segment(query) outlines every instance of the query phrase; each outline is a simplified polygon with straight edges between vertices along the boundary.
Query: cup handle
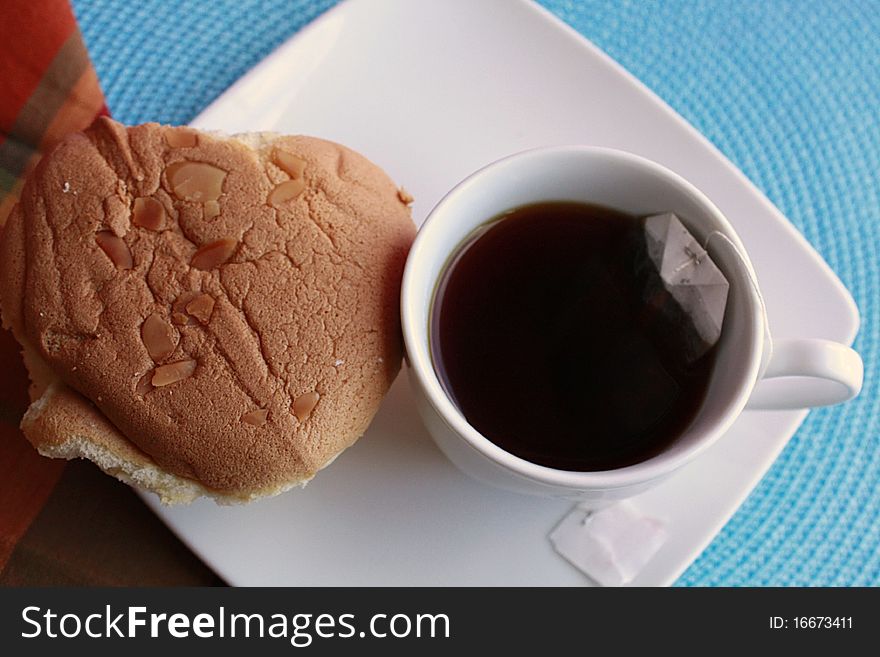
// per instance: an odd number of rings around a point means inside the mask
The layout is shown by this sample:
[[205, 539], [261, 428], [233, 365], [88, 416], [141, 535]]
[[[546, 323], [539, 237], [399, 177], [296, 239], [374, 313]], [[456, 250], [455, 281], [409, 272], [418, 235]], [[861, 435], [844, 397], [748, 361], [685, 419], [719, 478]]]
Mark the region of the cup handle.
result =
[[860, 393], [863, 380], [863, 363], [859, 354], [851, 348], [836, 342], [820, 339], [788, 339], [774, 342], [770, 360], [761, 380], [756, 384], [746, 408], [760, 410], [779, 410], [800, 409], [837, 404], [852, 399]]

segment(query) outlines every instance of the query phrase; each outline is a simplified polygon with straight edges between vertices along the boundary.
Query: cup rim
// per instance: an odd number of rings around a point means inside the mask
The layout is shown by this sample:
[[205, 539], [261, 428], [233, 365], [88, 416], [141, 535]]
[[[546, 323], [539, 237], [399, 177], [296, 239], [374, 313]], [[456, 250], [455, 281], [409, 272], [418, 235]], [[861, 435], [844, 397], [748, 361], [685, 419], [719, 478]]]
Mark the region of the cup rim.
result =
[[451, 189], [433, 208], [420, 228], [410, 250], [404, 269], [401, 288], [401, 324], [410, 373], [414, 374], [429, 404], [464, 443], [505, 469], [530, 480], [567, 489], [586, 490], [623, 488], [663, 477], [684, 465], [710, 446], [727, 431], [745, 407], [760, 372], [764, 330], [764, 313], [757, 293], [753, 288], [747, 291], [752, 307], [752, 330], [757, 337], [749, 355], [749, 364], [745, 374], [711, 428], [692, 446], [672, 455], [667, 451], [641, 462], [617, 469], [581, 472], [556, 469], [531, 462], [501, 448], [470, 425], [461, 412], [445, 393], [434, 368], [430, 352], [429, 322], [423, 326], [413, 310], [427, 283], [433, 296], [438, 280], [418, 281], [421, 259], [441, 257], [446, 260], [453, 254], [445, 253], [440, 256], [430, 253], [432, 233], [448, 207], [471, 188], [487, 177], [520, 160], [550, 158], [575, 153], [585, 157], [615, 160], [640, 167], [690, 195], [721, 226], [740, 252], [744, 266], [754, 282], [754, 271], [741, 240], [728, 220], [707, 196], [683, 177], [655, 161], [623, 150], [589, 145], [565, 145], [541, 147], [518, 152], [491, 162], [472, 173]]

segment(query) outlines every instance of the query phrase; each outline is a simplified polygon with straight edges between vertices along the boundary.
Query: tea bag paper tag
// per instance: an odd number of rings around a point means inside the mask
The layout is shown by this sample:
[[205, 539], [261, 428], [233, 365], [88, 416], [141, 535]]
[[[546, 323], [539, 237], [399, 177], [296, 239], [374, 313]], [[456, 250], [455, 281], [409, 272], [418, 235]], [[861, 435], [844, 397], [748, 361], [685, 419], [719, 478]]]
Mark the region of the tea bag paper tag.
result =
[[573, 565], [602, 586], [621, 586], [631, 582], [665, 542], [667, 535], [664, 523], [657, 519], [641, 515], [631, 503], [623, 501], [597, 511], [592, 511], [580, 505], [575, 506], [550, 533], [549, 538], [555, 550]]

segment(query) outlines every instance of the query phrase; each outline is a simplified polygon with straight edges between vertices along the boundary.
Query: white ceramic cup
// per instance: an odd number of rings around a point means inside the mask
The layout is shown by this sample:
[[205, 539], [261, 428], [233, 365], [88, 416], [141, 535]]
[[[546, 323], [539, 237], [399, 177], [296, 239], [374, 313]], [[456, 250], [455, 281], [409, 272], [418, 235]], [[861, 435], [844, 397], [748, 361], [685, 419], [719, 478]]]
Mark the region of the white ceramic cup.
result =
[[[440, 201], [421, 228], [408, 257], [402, 283], [401, 312], [411, 386], [423, 420], [440, 449], [464, 472], [484, 482], [520, 492], [568, 498], [600, 505], [636, 494], [674, 472], [720, 438], [747, 406], [769, 409], [791, 409], [840, 403], [858, 395], [862, 381], [862, 362], [856, 351], [832, 341], [811, 339], [784, 340], [772, 347], [763, 302], [744, 247], [727, 219], [704, 194], [678, 175], [653, 161], [622, 151], [586, 146], [566, 146], [531, 150], [499, 160], [469, 176]], [[587, 202], [611, 207], [637, 216], [673, 211], [702, 243], [709, 234], [718, 231], [729, 239], [709, 239], [708, 252], [730, 282], [728, 303], [715, 366], [703, 404], [690, 426], [663, 452], [640, 463], [613, 470], [582, 472], [559, 470], [529, 462], [500, 448], [473, 428], [445, 393], [435, 371], [430, 351], [429, 330], [433, 296], [448, 260], [476, 228], [503, 212], [527, 204], [551, 200]]]

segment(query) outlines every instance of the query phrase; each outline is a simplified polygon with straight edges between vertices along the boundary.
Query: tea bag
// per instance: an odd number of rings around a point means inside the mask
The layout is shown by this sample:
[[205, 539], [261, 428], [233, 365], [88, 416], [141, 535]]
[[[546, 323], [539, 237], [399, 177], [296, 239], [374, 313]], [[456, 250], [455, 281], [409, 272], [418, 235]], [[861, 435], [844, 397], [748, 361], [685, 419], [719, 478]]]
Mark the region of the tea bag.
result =
[[660, 312], [660, 320], [669, 324], [665, 332], [683, 351], [689, 363], [696, 361], [714, 346], [720, 338], [729, 290], [729, 283], [707, 253], [674, 213], [666, 213], [646, 217], [643, 232], [646, 258], [638, 265], [645, 276], [644, 301]]

